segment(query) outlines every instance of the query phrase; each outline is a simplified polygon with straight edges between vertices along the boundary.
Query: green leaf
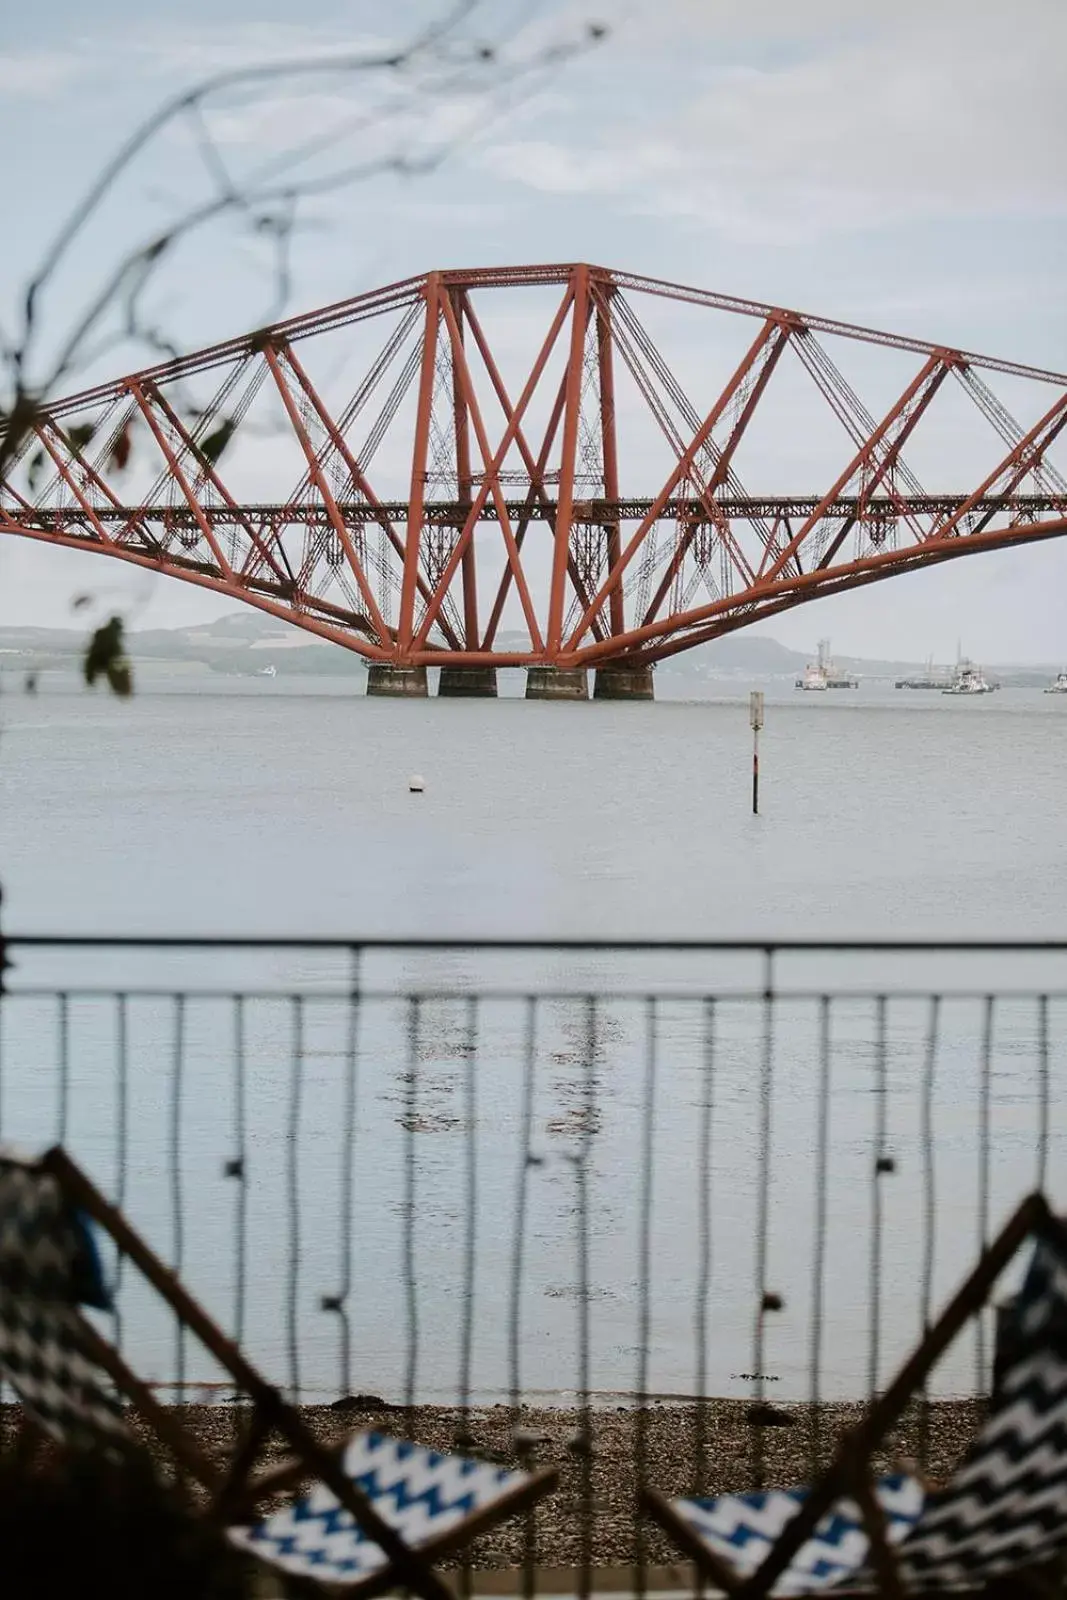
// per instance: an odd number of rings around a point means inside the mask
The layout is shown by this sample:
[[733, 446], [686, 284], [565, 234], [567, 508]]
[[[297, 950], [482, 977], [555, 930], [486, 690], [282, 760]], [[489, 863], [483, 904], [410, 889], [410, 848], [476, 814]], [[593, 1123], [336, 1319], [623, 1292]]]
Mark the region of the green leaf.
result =
[[41, 476], [45, 468], [47, 457], [44, 449], [40, 446], [30, 458], [27, 465], [27, 483], [31, 494], [37, 491]]
[[128, 420], [123, 426], [112, 442], [110, 450], [110, 462], [113, 468], [118, 471], [124, 471], [129, 462], [132, 448], [131, 439], [131, 424]]
[[214, 430], [201, 441], [198, 448], [202, 459], [213, 468], [228, 445], [237, 425], [232, 420], [224, 418]]
[[19, 454], [26, 438], [40, 415], [39, 403], [35, 396], [20, 388], [16, 392], [13, 403], [2, 415], [2, 427], [0, 431], [0, 472], [6, 471], [7, 467]]
[[107, 671], [107, 680], [110, 688], [115, 695], [122, 698], [127, 698], [132, 694], [133, 684], [132, 669], [128, 660], [123, 658], [112, 663]]
[[133, 685], [132, 669], [125, 653], [123, 620], [114, 615], [110, 620], [95, 631], [91, 637], [83, 661], [83, 670], [86, 683], [92, 687], [100, 677], [105, 679], [113, 693], [125, 699], [132, 693]]
[[67, 437], [71, 447], [80, 452], [91, 440], [95, 432], [95, 426], [92, 422], [73, 425], [68, 431]]

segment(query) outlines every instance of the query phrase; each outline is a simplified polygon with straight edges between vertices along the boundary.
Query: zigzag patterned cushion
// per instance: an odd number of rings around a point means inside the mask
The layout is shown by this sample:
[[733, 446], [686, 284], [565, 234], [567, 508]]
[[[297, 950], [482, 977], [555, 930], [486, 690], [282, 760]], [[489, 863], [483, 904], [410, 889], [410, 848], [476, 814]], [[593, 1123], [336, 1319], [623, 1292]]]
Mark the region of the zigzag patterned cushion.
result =
[[11, 1290], [44, 1299], [71, 1299], [78, 1245], [57, 1180], [37, 1168], [32, 1159], [8, 1146], [0, 1146], [0, 1282]]
[[[735, 1494], [707, 1500], [677, 1499], [671, 1502], [674, 1510], [712, 1551], [729, 1565], [740, 1580], [753, 1575], [808, 1494], [807, 1488]], [[808, 1594], [843, 1586], [853, 1587], [867, 1557], [868, 1541], [857, 1504], [843, 1499], [820, 1521], [812, 1538], [803, 1545], [770, 1593], [783, 1596]], [[876, 1486], [876, 1495], [886, 1517], [888, 1541], [898, 1545], [910, 1531], [922, 1512], [925, 1494], [917, 1479], [900, 1474], [883, 1478]]]
[[75, 1449], [104, 1449], [111, 1454], [128, 1440], [121, 1409], [107, 1377], [83, 1350], [78, 1315], [73, 1307], [57, 1301], [41, 1301], [14, 1294], [0, 1284], [0, 1375], [10, 1382], [29, 1416], [52, 1438]]
[[57, 1179], [39, 1165], [37, 1158], [10, 1145], [0, 1143], [0, 1283], [13, 1292], [41, 1300], [88, 1304], [100, 1309], [110, 1309], [110, 1301], [91, 1225], [88, 1219], [68, 1206]]
[[[472, 1459], [438, 1453], [412, 1443], [370, 1432], [353, 1437], [341, 1458], [346, 1475], [373, 1502], [376, 1512], [414, 1548], [447, 1534], [472, 1513], [490, 1506], [524, 1482], [526, 1475]], [[388, 1559], [378, 1545], [367, 1538], [325, 1485], [317, 1485], [309, 1495], [255, 1525], [229, 1529], [230, 1541], [262, 1561], [289, 1574], [341, 1585], [355, 1585], [381, 1569]]]
[[930, 1498], [921, 1520], [900, 1551], [901, 1578], [917, 1592], [966, 1583], [979, 1584], [999, 1574], [1043, 1563], [1067, 1548], [1067, 1265], [1047, 1245], [1038, 1246], [1015, 1312], [1018, 1320], [1016, 1355], [1002, 1377], [988, 1421], [947, 1488]]

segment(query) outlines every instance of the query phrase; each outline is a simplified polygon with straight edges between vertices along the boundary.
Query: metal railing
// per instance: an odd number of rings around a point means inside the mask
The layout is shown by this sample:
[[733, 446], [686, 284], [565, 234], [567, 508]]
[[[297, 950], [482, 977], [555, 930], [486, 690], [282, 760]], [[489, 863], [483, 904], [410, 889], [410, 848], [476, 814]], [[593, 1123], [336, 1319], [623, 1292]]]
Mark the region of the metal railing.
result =
[[[0, 1137], [29, 1145], [62, 1141], [265, 1371], [308, 1404], [445, 1407], [450, 1417], [573, 1415], [577, 1458], [601, 1425], [633, 1428], [634, 1472], [654, 1475], [675, 1421], [679, 1427], [678, 1488], [716, 1482], [717, 1428], [737, 1422], [746, 1452], [735, 1487], [784, 1472], [775, 1422], [795, 1425], [790, 1451], [817, 1464], [853, 1407], [881, 1387], [1006, 1213], [1034, 1187], [1067, 1198], [1067, 944], [635, 944], [52, 939], [12, 938], [0, 1017]], [[113, 1332], [131, 1363], [170, 1399], [224, 1399], [220, 1376], [132, 1281], [117, 1293]], [[984, 1394], [993, 1352], [988, 1315], [941, 1368], [929, 1402]], [[929, 1447], [929, 1416], [916, 1422], [919, 1454]]]

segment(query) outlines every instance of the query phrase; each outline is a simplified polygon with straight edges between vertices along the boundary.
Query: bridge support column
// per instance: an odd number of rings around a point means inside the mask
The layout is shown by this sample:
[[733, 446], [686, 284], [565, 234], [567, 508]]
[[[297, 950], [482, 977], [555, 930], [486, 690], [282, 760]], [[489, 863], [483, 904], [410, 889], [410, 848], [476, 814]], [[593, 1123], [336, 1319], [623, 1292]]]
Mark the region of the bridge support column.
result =
[[407, 666], [373, 663], [368, 668], [367, 695], [371, 697], [424, 698], [428, 696], [427, 669], [423, 666]]
[[627, 666], [623, 665], [607, 665], [596, 670], [594, 680], [594, 700], [629, 700], [654, 701], [653, 667], [649, 664]]
[[584, 701], [589, 699], [587, 670], [583, 668], [559, 668], [548, 666], [534, 666], [527, 669], [525, 697], [529, 699]]
[[496, 668], [491, 667], [466, 667], [442, 666], [440, 673], [438, 697], [496, 698], [498, 693]]

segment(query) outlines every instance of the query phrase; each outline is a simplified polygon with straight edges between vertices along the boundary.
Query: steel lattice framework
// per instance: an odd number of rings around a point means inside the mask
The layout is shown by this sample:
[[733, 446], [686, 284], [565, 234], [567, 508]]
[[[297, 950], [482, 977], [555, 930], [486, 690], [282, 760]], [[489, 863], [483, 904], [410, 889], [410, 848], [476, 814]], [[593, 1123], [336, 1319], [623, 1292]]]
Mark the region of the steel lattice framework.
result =
[[[1067, 532], [1067, 486], [1049, 452], [1067, 422], [1067, 376], [774, 307], [581, 264], [429, 273], [63, 399], [47, 407], [21, 443], [0, 489], [0, 531], [116, 557], [240, 599], [378, 662], [402, 665], [603, 665], [649, 663], [815, 597], [970, 553], [1050, 538]], [[794, 422], [827, 424], [834, 453], [814, 494], [757, 493], [741, 481], [774, 465], [775, 448], [750, 444], [786, 384]], [[927, 490], [909, 463], [945, 394], [955, 391], [957, 409], [942, 439], [973, 431], [967, 453], [985, 464], [950, 492]], [[741, 333], [739, 358], [697, 375], [704, 392], [692, 398], [637, 311], [668, 308], [691, 367], [714, 316]], [[870, 411], [828, 352], [841, 343], [908, 366], [889, 403]], [[360, 382], [338, 405], [309, 371], [309, 351], [337, 355], [374, 322], [381, 325]], [[510, 311], [535, 289], [543, 336], [513, 373], [514, 326], [493, 334], [484, 304]], [[1023, 422], [992, 389], [1002, 382], [1036, 400]]]

